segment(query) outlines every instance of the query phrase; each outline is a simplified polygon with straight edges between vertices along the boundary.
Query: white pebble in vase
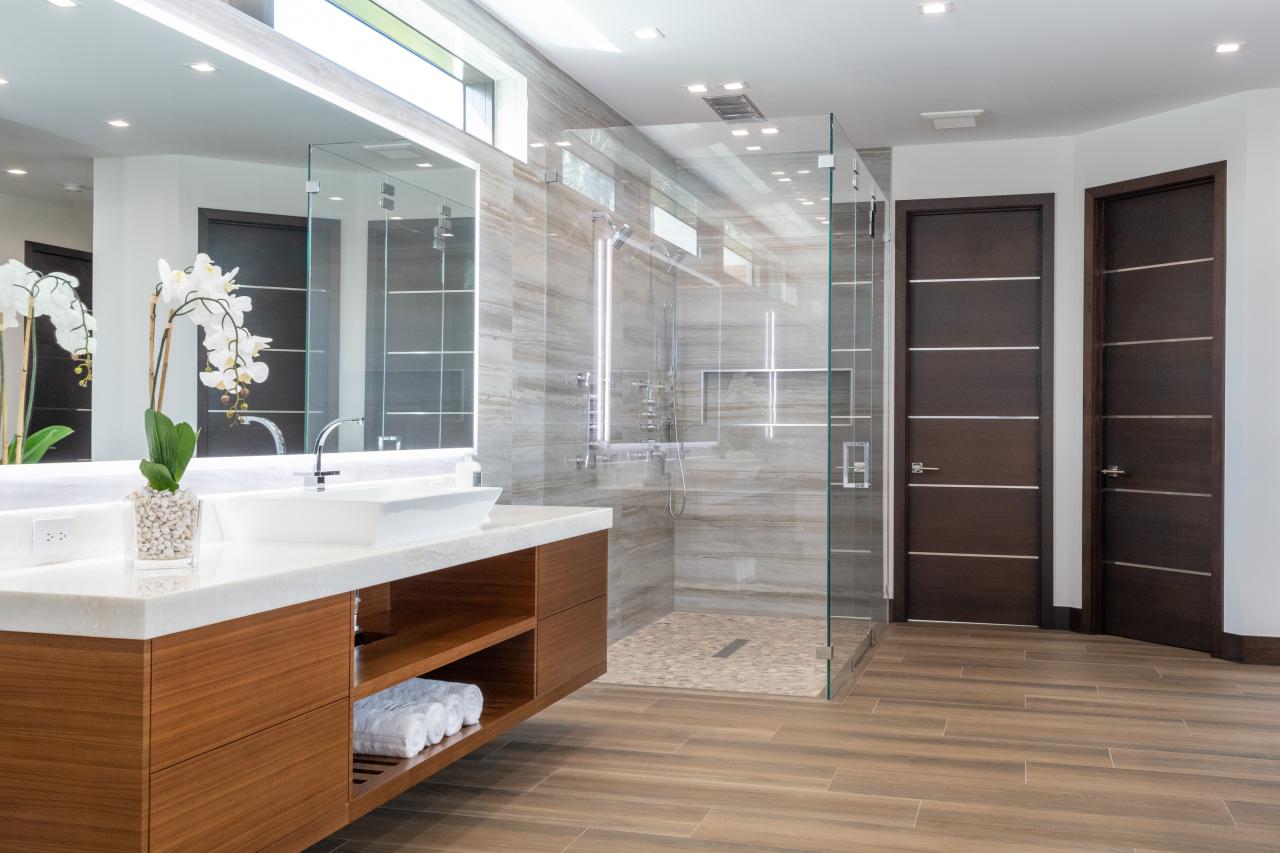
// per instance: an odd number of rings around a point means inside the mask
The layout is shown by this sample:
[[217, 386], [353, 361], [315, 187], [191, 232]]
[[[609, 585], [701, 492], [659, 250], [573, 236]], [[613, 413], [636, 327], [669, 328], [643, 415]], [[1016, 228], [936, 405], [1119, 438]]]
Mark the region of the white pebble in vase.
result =
[[196, 563], [200, 532], [201, 505], [198, 497], [190, 489], [180, 489], [175, 492], [156, 490], [148, 485], [135, 490], [126, 498], [126, 541], [130, 543], [129, 554], [136, 569], [157, 568], [194, 567]]

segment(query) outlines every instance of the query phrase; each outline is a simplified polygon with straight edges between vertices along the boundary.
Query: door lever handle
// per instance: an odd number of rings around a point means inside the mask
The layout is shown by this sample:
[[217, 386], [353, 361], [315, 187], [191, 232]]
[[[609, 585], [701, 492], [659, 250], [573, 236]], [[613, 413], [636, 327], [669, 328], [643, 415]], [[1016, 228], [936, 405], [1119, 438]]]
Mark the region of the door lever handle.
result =
[[921, 462], [911, 462], [910, 467], [911, 473], [916, 474], [920, 474], [929, 471], [939, 471], [941, 468], [927, 466]]
[[1115, 478], [1125, 476], [1128, 472], [1114, 465], [1112, 465], [1102, 469], [1100, 473], [1105, 476]]

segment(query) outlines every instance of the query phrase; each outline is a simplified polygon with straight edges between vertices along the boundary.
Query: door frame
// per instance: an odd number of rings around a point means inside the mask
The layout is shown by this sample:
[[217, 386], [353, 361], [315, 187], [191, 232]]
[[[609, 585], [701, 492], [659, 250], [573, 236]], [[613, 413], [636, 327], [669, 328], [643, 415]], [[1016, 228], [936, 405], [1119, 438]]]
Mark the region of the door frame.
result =
[[902, 200], [895, 202], [895, 239], [893, 355], [893, 491], [892, 508], [893, 536], [893, 594], [890, 620], [898, 623], [907, 621], [907, 542], [909, 457], [907, 443], [909, 302], [908, 297], [909, 219], [912, 214], [953, 212], [1035, 210], [1041, 215], [1040, 392], [1040, 570], [1038, 579], [1039, 627], [1066, 627], [1053, 605], [1054, 295], [1055, 194], [1034, 194]]
[[1211, 608], [1214, 657], [1221, 657], [1223, 649], [1223, 561], [1224, 507], [1225, 347], [1226, 193], [1227, 161], [1212, 163], [1089, 188], [1085, 190], [1083, 329], [1083, 455], [1082, 524], [1083, 532], [1081, 629], [1092, 634], [1103, 633], [1102, 541], [1103, 523], [1098, 472], [1102, 466], [1103, 439], [1100, 414], [1102, 403], [1102, 349], [1105, 302], [1102, 291], [1104, 204], [1113, 199], [1214, 181], [1213, 289], [1212, 306], [1214, 395], [1211, 463], [1213, 470], [1213, 513], [1219, 523], [1210, 558], [1217, 575]]

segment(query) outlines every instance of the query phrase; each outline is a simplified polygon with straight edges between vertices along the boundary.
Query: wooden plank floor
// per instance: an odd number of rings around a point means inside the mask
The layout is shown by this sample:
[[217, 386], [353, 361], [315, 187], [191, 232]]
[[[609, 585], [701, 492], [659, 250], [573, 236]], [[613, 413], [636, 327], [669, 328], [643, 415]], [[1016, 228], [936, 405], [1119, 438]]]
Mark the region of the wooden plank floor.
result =
[[895, 625], [840, 703], [593, 684], [313, 849], [346, 853], [425, 851], [805, 851], [1023, 851], [1061, 849], [1210, 852], [1280, 850], [1280, 668], [1244, 667], [1194, 653], [1115, 638], [993, 627]]

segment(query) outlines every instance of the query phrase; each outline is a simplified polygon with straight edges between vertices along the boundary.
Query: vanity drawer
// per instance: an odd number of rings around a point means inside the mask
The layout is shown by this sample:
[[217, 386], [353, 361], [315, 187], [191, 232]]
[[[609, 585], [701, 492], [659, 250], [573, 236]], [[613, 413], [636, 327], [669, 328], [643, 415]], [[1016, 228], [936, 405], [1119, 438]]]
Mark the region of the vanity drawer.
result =
[[537, 550], [537, 614], [541, 620], [569, 608], [607, 594], [608, 566], [608, 533], [603, 531], [540, 546]]
[[155, 772], [347, 696], [351, 682], [352, 640], [351, 595], [344, 594], [152, 640], [151, 724], [150, 768]]
[[607, 670], [607, 597], [601, 596], [595, 599], [539, 621], [536, 630], [536, 693], [540, 695], [584, 675], [599, 676]]
[[350, 773], [350, 705], [346, 698], [150, 776], [150, 851], [257, 851], [306, 827], [328, 821], [331, 825], [345, 821]]

